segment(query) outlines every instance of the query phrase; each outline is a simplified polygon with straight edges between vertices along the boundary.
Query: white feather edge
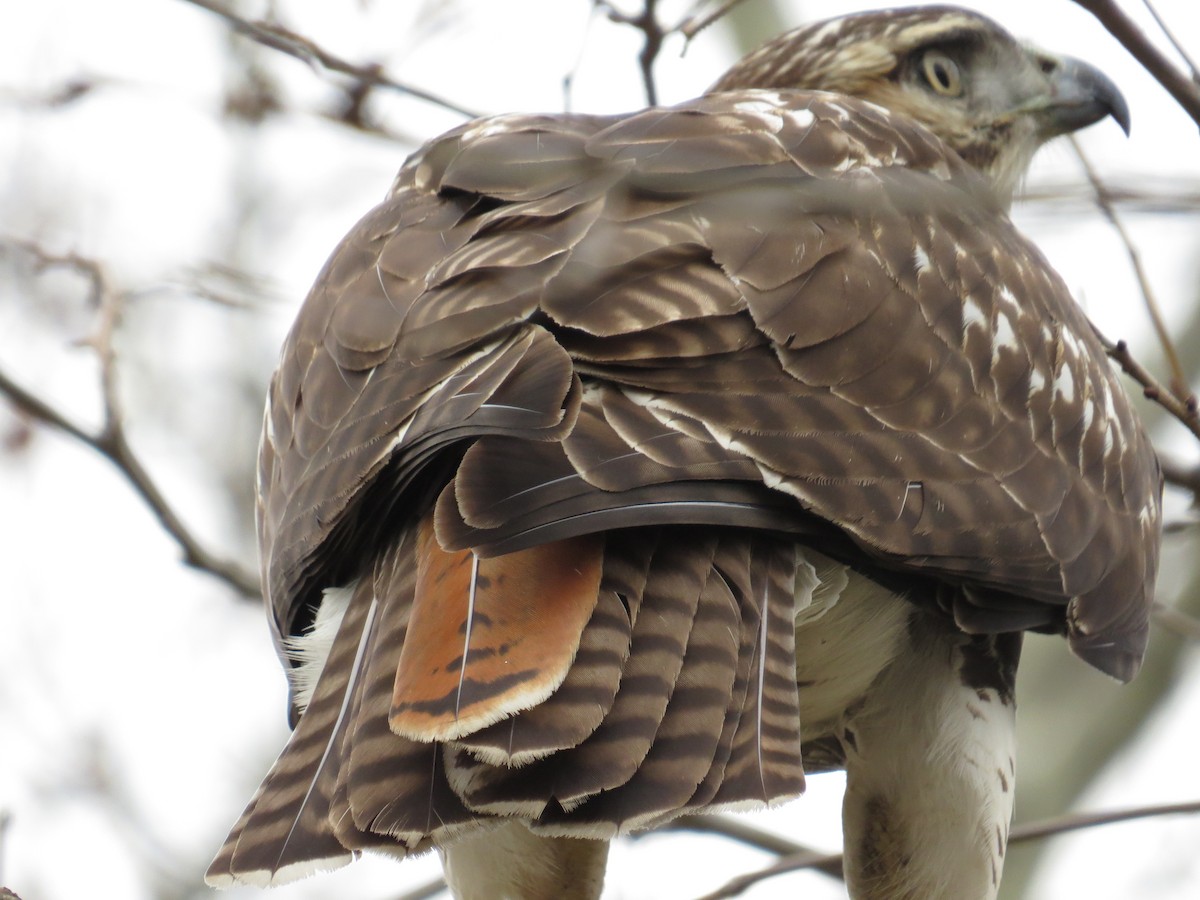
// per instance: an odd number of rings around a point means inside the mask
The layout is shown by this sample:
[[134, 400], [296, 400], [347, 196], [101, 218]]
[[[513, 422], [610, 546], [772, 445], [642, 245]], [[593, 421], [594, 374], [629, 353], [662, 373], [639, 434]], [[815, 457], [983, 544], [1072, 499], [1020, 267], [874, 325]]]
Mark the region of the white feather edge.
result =
[[318, 859], [311, 859], [289, 864], [274, 871], [263, 869], [237, 873], [235, 876], [228, 873], [206, 877], [205, 881], [208, 886], [222, 890], [237, 886], [247, 886], [259, 888], [277, 887], [343, 867], [356, 859], [358, 855], [348, 850], [345, 854]]
[[297, 664], [291, 675], [294, 698], [299, 711], [303, 712], [310, 702], [358, 583], [354, 581], [344, 586], [325, 589], [313, 623], [306, 634], [284, 638], [284, 648], [289, 658]]
[[[284, 640], [288, 655], [298, 660], [299, 665], [292, 677], [298, 703], [303, 711], [311, 699], [357, 585], [357, 580], [343, 587], [326, 589], [312, 626], [305, 634]], [[273, 869], [260, 869], [230, 873], [226, 872], [204, 877], [209, 886], [221, 889], [241, 885], [264, 888], [283, 885], [320, 873], [343, 867], [356, 859], [359, 854], [351, 851], [332, 856], [298, 861]], [[354, 661], [353, 672], [358, 672], [377, 607], [377, 600], [372, 599]], [[332, 731], [336, 735], [357, 679], [352, 677], [347, 687], [342, 705]], [[322, 768], [329, 750], [328, 745], [316, 771]], [[306, 797], [296, 818], [307, 804]]]

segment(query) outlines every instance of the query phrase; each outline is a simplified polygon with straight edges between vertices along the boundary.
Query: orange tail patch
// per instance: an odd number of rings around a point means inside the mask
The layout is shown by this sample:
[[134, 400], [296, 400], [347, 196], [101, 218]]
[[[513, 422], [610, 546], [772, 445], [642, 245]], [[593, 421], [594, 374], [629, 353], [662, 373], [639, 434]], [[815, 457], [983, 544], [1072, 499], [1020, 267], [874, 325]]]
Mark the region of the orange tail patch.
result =
[[544, 701], [563, 683], [597, 602], [602, 569], [604, 540], [595, 534], [567, 539], [484, 560], [469, 550], [448, 552], [437, 543], [431, 514], [421, 523], [416, 591], [397, 671], [389, 722], [394, 733], [420, 742], [459, 738]]

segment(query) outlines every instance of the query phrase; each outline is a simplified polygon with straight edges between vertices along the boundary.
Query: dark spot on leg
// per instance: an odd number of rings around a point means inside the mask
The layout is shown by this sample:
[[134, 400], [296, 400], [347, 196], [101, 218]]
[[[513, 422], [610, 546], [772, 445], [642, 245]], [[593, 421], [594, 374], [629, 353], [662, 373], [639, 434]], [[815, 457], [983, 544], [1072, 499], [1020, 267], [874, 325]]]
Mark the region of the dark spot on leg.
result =
[[854, 732], [849, 728], [845, 728], [843, 735], [843, 740], [853, 751], [857, 752], [858, 750], [856, 736]]
[[958, 648], [961, 659], [959, 674], [963, 685], [978, 691], [989, 689], [994, 691], [1004, 705], [1011, 705], [1013, 701], [1016, 669], [1020, 653], [1022, 635], [1017, 633], [994, 635], [976, 635], [968, 637]]
[[[862, 890], [861, 896], [870, 898], [899, 897], [895, 892], [896, 886], [907, 881], [902, 874], [911, 864], [912, 858], [902, 824], [896, 820], [891, 803], [885, 797], [876, 795], [867, 800], [864, 809], [865, 829], [858, 843], [856, 859]], [[910, 895], [906, 892], [903, 900], [909, 900]]]

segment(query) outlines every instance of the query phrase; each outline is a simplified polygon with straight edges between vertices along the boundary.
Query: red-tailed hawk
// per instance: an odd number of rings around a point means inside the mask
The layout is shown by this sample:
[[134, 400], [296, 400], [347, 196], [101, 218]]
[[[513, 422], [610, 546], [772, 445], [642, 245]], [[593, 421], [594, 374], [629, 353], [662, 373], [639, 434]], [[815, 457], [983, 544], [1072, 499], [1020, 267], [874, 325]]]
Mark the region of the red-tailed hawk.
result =
[[1013, 228], [1005, 208], [1038, 145], [1110, 115], [1127, 128], [1127, 109], [1115, 86], [1088, 64], [1022, 46], [988, 18], [950, 7], [851, 15], [791, 32], [739, 62], [702, 99], [624, 116], [518, 115], [475, 120], [429, 143], [405, 163], [388, 197], [350, 232], [317, 280], [287, 340], [270, 392], [261, 452], [259, 522], [267, 603], [294, 689], [295, 733], [208, 872], [210, 883], [279, 883], [377, 849], [399, 855], [438, 846], [458, 897], [595, 898], [609, 839], [693, 811], [762, 806], [802, 794], [805, 771], [845, 768], [846, 877], [854, 898], [994, 898], [1006, 845], [1014, 789], [1013, 682], [1023, 630], [1060, 632], [1081, 658], [1121, 680], [1134, 676], [1142, 657], [1160, 533], [1160, 471], [1151, 447], [1087, 321], [1041, 254]]

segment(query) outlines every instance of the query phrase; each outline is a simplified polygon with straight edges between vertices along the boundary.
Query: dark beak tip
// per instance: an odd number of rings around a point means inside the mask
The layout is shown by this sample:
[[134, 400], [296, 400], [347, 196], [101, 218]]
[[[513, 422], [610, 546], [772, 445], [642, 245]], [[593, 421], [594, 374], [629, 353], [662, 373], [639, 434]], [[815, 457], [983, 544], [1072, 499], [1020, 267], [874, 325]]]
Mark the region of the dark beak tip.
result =
[[1131, 113], [1127, 102], [1119, 90], [1110, 80], [1105, 77], [1102, 84], [1097, 85], [1095, 97], [1097, 102], [1103, 105], [1107, 112], [1120, 127], [1127, 138], [1131, 133]]
[[1120, 127], [1127, 138], [1131, 136], [1131, 116], [1128, 106], [1122, 97], [1118, 93], [1119, 102], [1112, 105], [1109, 111], [1111, 116]]

